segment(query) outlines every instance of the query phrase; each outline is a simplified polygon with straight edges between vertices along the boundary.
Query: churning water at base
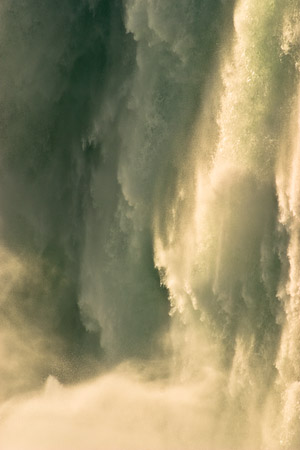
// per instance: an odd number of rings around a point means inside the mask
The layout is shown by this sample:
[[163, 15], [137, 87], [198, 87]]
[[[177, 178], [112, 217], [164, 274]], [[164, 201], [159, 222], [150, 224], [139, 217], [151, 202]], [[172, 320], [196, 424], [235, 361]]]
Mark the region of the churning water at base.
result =
[[300, 0], [23, 0], [18, 2], [0, 1], [0, 149], [0, 450], [298, 450], [300, 444]]

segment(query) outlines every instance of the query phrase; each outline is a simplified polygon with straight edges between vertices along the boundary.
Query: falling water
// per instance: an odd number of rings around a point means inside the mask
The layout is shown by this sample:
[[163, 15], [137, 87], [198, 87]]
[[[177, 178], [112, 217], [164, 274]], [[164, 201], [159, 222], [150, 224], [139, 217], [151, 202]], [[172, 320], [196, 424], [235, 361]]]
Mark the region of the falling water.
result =
[[300, 2], [296, 0], [24, 0], [18, 2], [0, 1], [0, 149], [0, 449], [5, 450], [295, 450], [300, 448]]

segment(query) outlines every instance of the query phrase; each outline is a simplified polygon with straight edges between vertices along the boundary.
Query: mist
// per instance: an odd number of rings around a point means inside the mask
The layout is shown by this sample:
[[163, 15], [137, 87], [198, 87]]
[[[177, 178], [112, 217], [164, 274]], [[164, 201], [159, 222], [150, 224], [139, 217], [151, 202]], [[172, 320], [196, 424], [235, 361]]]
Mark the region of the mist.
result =
[[297, 450], [300, 444], [300, 296], [299, 292], [300, 250], [300, 89], [300, 19], [299, 0], [182, 0], [40, 0], [23, 0], [17, 4], [2, 0], [0, 10], [1, 93], [0, 97], [0, 450], [254, 450]]

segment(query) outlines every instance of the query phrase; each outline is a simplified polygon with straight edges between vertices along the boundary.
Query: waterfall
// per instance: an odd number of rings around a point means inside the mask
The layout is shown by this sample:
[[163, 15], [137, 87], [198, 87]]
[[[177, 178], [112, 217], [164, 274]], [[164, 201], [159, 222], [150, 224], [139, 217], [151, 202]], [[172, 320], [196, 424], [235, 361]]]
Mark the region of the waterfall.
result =
[[2, 0], [0, 8], [0, 126], [0, 447], [9, 450], [295, 450], [300, 446], [300, 6], [298, 0], [54, 0], [13, 2]]

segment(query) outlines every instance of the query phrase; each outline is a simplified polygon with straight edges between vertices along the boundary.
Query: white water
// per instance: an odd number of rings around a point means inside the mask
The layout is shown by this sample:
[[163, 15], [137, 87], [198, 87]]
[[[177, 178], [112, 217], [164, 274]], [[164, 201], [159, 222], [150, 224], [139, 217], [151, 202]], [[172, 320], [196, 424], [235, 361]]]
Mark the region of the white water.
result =
[[3, 385], [0, 430], [1, 450], [95, 449], [112, 450], [228, 450], [297, 450], [300, 445], [300, 259], [299, 254], [300, 224], [300, 106], [299, 72], [300, 4], [297, 0], [183, 1], [127, 0], [121, 8], [119, 2], [64, 1], [55, 9], [45, 0], [38, 9], [31, 0], [25, 0], [20, 7], [1, 6], [1, 50], [6, 62], [3, 77], [6, 88], [0, 96], [3, 106], [1, 217], [1, 321], [0, 374]]

